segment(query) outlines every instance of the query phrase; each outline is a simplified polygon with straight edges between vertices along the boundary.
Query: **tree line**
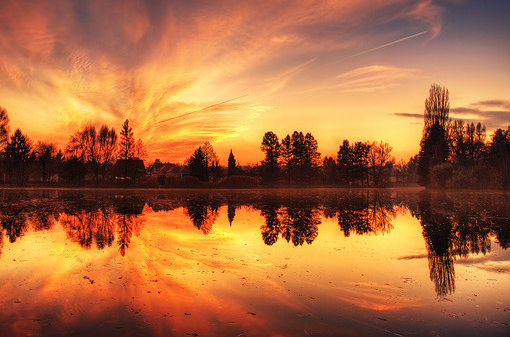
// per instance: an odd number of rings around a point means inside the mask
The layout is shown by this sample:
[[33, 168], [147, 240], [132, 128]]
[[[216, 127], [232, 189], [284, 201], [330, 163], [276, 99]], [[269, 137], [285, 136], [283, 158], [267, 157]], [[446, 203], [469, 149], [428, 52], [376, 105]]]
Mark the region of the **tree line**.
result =
[[[231, 149], [227, 167], [221, 166], [212, 144], [208, 141], [195, 149], [182, 166], [188, 169], [175, 182], [175, 177], [147, 177], [148, 186], [155, 187], [162, 185], [172, 187], [253, 187], [262, 184], [266, 186], [297, 186], [318, 185], [341, 186], [386, 186], [392, 184], [404, 185], [417, 183], [427, 187], [470, 188], [508, 188], [510, 183], [510, 126], [506, 129], [497, 129], [488, 140], [485, 126], [480, 123], [469, 123], [449, 117], [450, 106], [448, 89], [434, 83], [425, 102], [424, 123], [419, 153], [407, 162], [396, 163], [391, 153], [392, 147], [386, 142], [359, 141], [352, 143], [346, 139], [341, 143], [335, 156], [322, 156], [318, 149], [318, 142], [312, 134], [295, 131], [280, 140], [274, 132], [269, 131], [264, 134], [260, 147], [265, 157], [259, 164], [244, 167], [238, 164]], [[119, 133], [105, 124], [99, 129], [91, 125], [75, 132], [64, 149], [59, 149], [52, 143], [40, 142], [34, 143], [18, 129], [9, 137], [9, 119], [5, 109], [0, 108], [0, 156], [1, 182], [22, 185], [26, 184], [29, 176], [35, 182], [81, 184], [84, 180], [98, 184], [114, 180], [133, 181], [146, 171], [142, 161], [148, 154], [142, 139], [136, 140], [128, 119], [123, 124]]]
[[388, 182], [391, 169], [395, 161], [391, 155], [392, 147], [386, 142], [357, 142], [351, 145], [347, 139], [340, 145], [336, 157], [326, 156], [321, 162], [321, 155], [318, 151], [318, 144], [312, 134], [295, 131], [292, 136], [288, 135], [280, 141], [272, 131], [267, 131], [262, 139], [261, 148], [265, 156], [262, 162], [261, 174], [263, 182], [269, 184], [284, 182], [298, 185], [316, 183], [330, 185], [359, 186], [379, 186]]
[[[123, 123], [119, 135], [114, 128], [104, 125], [98, 129], [93, 125], [89, 125], [71, 135], [65, 149], [58, 149], [55, 144], [47, 142], [40, 142], [34, 143], [18, 128], [9, 138], [9, 119], [6, 110], [0, 107], [0, 166], [2, 174], [2, 183], [10, 183], [18, 185], [25, 185], [28, 181], [29, 177], [44, 184], [65, 182], [81, 184], [87, 175], [91, 180], [97, 183], [112, 179], [115, 176], [123, 178], [133, 178], [130, 168], [146, 156], [146, 147], [141, 139], [136, 140], [128, 119]], [[113, 167], [116, 162], [120, 162], [119, 167]]]
[[486, 128], [482, 123], [466, 123], [462, 120], [451, 119], [449, 115], [450, 107], [448, 88], [433, 83], [429, 91], [429, 97], [425, 100], [424, 119], [424, 125], [419, 154], [411, 160], [417, 164], [416, 169], [418, 181], [421, 185], [429, 187], [466, 188], [508, 188], [510, 181], [510, 126], [505, 129], [498, 128], [487, 141]]

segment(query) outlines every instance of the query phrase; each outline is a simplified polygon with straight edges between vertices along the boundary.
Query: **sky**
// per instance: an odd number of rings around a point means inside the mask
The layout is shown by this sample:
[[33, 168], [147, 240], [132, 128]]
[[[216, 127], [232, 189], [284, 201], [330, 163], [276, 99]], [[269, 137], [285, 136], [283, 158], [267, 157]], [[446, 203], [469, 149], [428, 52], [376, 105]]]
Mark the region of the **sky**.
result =
[[384, 141], [389, 143], [397, 160], [406, 160], [418, 152], [422, 132], [424, 103], [431, 83], [448, 87], [450, 93], [451, 117], [485, 124], [489, 135], [497, 128], [506, 128], [510, 123], [510, 23], [507, 19], [510, 3], [505, 0], [345, 0], [264, 0], [250, 1], [228, 0], [144, 0], [101, 1], [97, 0], [1, 0], [0, 5], [0, 104], [9, 114], [11, 134], [17, 127], [34, 142], [45, 141], [64, 148], [72, 134], [88, 125], [107, 125], [119, 131], [124, 120], [129, 119], [136, 138], [142, 138], [148, 150], [148, 160], [183, 162], [196, 147], [207, 141], [213, 145], [222, 165], [226, 165], [230, 148], [240, 164], [253, 164], [264, 158], [259, 146], [265, 131], [273, 131], [281, 139], [295, 130], [313, 133], [322, 155], [335, 155], [342, 141]]

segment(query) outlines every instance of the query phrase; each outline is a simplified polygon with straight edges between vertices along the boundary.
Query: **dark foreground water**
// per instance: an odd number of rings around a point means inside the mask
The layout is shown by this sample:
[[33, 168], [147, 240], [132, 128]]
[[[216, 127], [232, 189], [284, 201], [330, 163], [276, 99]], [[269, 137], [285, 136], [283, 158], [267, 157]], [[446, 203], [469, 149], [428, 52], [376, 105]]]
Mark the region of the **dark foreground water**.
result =
[[90, 191], [44, 190], [28, 191], [0, 190], [0, 336], [378, 336], [487, 336], [510, 335], [510, 197], [502, 193], [469, 193], [445, 194], [403, 190], [378, 191], [313, 189], [295, 191]]

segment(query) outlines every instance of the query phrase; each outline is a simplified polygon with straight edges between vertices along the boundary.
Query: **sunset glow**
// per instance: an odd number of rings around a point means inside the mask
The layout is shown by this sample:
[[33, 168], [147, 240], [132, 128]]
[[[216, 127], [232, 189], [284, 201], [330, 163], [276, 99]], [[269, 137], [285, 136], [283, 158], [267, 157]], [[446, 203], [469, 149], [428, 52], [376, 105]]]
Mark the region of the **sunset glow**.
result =
[[392, 145], [396, 159], [407, 159], [418, 152], [422, 126], [423, 105], [431, 82], [449, 87], [452, 117], [485, 123], [488, 132], [510, 125], [510, 49], [508, 13], [510, 6], [507, 1], [431, 0], [342, 1], [292, 0], [265, 1], [144, 1], [140, 0], [108, 1], [92, 0], [0, 1], [0, 104], [9, 113], [11, 134], [18, 127], [33, 141], [50, 141], [63, 149], [72, 133], [89, 124], [99, 126], [107, 124], [119, 131], [124, 120], [129, 119], [136, 137], [142, 138], [147, 146], [149, 160], [181, 162], [199, 145], [208, 139], [216, 150], [221, 164], [225, 165], [231, 147], [240, 164], [255, 163], [263, 159], [259, 147], [264, 132], [271, 130], [281, 138], [295, 130], [313, 133], [318, 142], [321, 155], [335, 155], [343, 139], [354, 141], [385, 141]]

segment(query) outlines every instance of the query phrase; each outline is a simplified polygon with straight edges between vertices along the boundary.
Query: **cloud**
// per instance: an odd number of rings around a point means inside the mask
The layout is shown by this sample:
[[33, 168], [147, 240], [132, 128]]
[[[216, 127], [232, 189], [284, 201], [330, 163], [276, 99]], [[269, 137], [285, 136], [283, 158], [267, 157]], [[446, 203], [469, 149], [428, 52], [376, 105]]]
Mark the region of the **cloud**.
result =
[[393, 115], [400, 117], [414, 118], [423, 119], [424, 117], [424, 115], [423, 114], [407, 113], [394, 113]]
[[496, 99], [492, 100], [488, 100], [476, 102], [464, 107], [456, 107], [450, 109], [450, 114], [453, 119], [461, 119], [469, 123], [477, 123], [479, 122], [485, 125], [489, 130], [499, 128], [506, 128], [510, 123], [510, 101], [506, 100], [499, 100]]
[[341, 83], [336, 86], [347, 92], [369, 92], [396, 86], [401, 80], [411, 78], [417, 73], [417, 69], [399, 68], [394, 66], [376, 65], [361, 67], [344, 73], [337, 76], [336, 79], [341, 82]]
[[[481, 123], [485, 125], [488, 130], [491, 130], [499, 128], [506, 128], [510, 123], [510, 101], [494, 99], [492, 100], [488, 100], [476, 102], [463, 107], [454, 107], [450, 109], [450, 117], [454, 120], [462, 120], [467, 123]], [[423, 114], [411, 113], [393, 113], [394, 116], [409, 118], [423, 119]]]
[[[256, 116], [266, 110], [262, 100], [266, 96], [282, 91], [303, 72], [308, 71], [312, 60], [323, 53], [340, 50], [346, 53], [372, 46], [388, 46], [415, 32], [430, 31], [432, 39], [440, 32], [442, 11], [430, 1], [332, 1], [306, 0], [298, 2], [289, 0], [247, 2], [230, 0], [181, 2], [140, 0], [108, 1], [57, 0], [49, 2], [20, 0], [0, 2], [0, 95], [15, 127], [21, 126], [27, 134], [54, 140], [55, 136], [63, 142], [62, 129], [71, 132], [89, 123], [106, 124], [119, 128], [125, 118], [131, 119], [137, 137], [145, 138], [148, 149], [175, 147], [175, 140], [188, 140], [197, 145], [207, 137], [212, 143], [237, 134], [251, 124]], [[398, 80], [412, 75], [415, 70], [394, 68], [387, 66], [371, 66], [340, 75], [336, 84], [344, 91], [365, 92], [395, 86]], [[241, 105], [218, 105], [223, 111], [183, 116], [187, 119], [174, 123], [154, 124], [161, 120], [173, 118], [189, 112], [190, 107], [198, 109], [247, 94]]]

